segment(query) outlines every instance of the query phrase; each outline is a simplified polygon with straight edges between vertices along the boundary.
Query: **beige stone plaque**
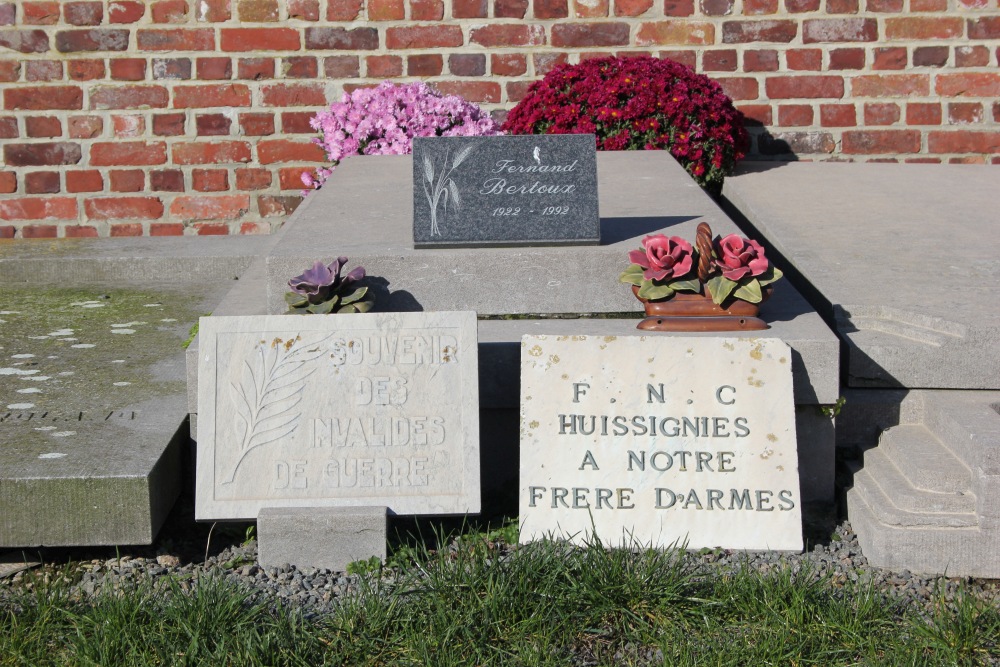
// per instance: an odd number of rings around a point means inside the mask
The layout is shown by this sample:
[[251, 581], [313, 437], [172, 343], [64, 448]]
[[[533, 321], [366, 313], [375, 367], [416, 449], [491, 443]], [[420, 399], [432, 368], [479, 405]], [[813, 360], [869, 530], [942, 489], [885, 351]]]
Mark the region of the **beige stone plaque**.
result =
[[473, 312], [435, 312], [291, 316], [213, 317], [200, 319], [199, 400], [196, 516], [199, 520], [254, 519], [263, 507], [385, 506], [400, 515], [477, 513], [480, 508], [477, 327]]
[[644, 336], [524, 336], [521, 343], [520, 498], [521, 541], [552, 535], [583, 542], [592, 533], [607, 545], [686, 545], [690, 548], [715, 547], [746, 549], [802, 550], [802, 536], [790, 348], [782, 340], [759, 338], [687, 337], [660, 335]]

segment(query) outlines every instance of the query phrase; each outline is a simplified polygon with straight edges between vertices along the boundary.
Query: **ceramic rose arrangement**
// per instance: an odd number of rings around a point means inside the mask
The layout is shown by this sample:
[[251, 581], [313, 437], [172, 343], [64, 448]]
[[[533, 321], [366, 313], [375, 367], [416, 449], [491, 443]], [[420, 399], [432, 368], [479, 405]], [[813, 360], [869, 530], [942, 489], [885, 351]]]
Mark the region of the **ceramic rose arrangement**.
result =
[[712, 239], [708, 224], [700, 223], [695, 248], [683, 238], [661, 234], [647, 235], [642, 242], [642, 248], [630, 251], [628, 255], [632, 264], [620, 275], [620, 281], [637, 287], [637, 296], [648, 301], [668, 300], [678, 292], [702, 293], [704, 287], [713, 302], [721, 306], [735, 299], [754, 304], [760, 304], [766, 297], [765, 288], [781, 278], [783, 273], [769, 262], [762, 246], [756, 241], [733, 234]]
[[349, 258], [341, 256], [328, 265], [317, 260], [312, 267], [301, 274], [292, 278], [288, 282], [291, 292], [286, 293], [285, 298], [289, 308], [288, 313], [295, 314], [363, 313], [370, 311], [374, 304], [374, 297], [370, 292], [368, 287], [361, 284], [366, 275], [364, 267], [358, 266], [342, 277], [341, 271]]

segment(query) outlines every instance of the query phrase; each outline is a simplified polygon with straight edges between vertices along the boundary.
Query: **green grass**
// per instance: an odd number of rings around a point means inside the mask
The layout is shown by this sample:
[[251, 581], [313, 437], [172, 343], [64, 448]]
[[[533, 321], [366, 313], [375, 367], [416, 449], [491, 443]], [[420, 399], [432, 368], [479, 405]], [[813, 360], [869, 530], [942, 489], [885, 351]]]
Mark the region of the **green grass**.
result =
[[950, 597], [938, 590], [928, 609], [888, 599], [867, 584], [837, 583], [810, 570], [780, 566], [764, 574], [745, 566], [710, 575], [699, 561], [681, 551], [613, 550], [542, 541], [507, 552], [497, 547], [507, 530], [450, 540], [435, 535], [439, 550], [409, 545], [383, 565], [365, 563], [357, 592], [345, 598], [328, 614], [314, 618], [215, 577], [145, 582], [83, 600], [72, 598], [66, 576], [24, 578], [33, 584], [0, 587], [0, 665], [565, 665], [577, 658], [598, 665], [978, 665], [1000, 662], [1000, 611], [962, 588]]

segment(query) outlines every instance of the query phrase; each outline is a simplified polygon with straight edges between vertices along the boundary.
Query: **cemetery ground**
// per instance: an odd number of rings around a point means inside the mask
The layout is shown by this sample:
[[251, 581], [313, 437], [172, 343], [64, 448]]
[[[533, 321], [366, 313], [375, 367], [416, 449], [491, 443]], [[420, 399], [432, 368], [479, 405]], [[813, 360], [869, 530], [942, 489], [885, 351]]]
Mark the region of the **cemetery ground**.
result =
[[[919, 576], [869, 566], [848, 523], [832, 521], [808, 528], [804, 554], [600, 548], [547, 541], [517, 546], [517, 520], [512, 511], [471, 521], [394, 519], [387, 561], [353, 563], [346, 572], [259, 567], [252, 524], [196, 523], [190, 462], [180, 497], [152, 546], [8, 550], [0, 556], [0, 665], [106, 665], [533, 664], [570, 665], [669, 664], [963, 665], [1000, 664], [1000, 586], [994, 581]], [[157, 346], [181, 346], [213, 290], [196, 295], [171, 290], [121, 289], [106, 285], [65, 289], [5, 285], [0, 328], [4, 375], [4, 413], [37, 408], [90, 410], [107, 402], [107, 393], [127, 389], [140, 401], [181, 381], [168, 375], [152, 383], [135, 370]], [[73, 453], [73, 428], [31, 428], [39, 456]]]

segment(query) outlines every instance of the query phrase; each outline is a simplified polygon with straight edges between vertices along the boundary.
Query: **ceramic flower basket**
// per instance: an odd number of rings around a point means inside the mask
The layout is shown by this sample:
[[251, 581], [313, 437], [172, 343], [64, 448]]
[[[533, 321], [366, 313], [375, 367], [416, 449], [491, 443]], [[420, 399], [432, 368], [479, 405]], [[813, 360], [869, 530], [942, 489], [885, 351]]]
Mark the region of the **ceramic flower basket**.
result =
[[695, 247], [678, 237], [667, 237], [661, 234], [644, 238], [642, 250], [630, 251], [629, 256], [633, 263], [620, 277], [621, 282], [631, 283], [633, 293], [643, 304], [647, 317], [636, 326], [639, 330], [686, 332], [751, 331], [768, 329], [769, 325], [758, 317], [760, 305], [773, 294], [773, 283], [783, 275], [765, 258], [763, 248], [756, 242], [733, 235], [713, 241], [710, 226], [701, 222], [698, 226]]

